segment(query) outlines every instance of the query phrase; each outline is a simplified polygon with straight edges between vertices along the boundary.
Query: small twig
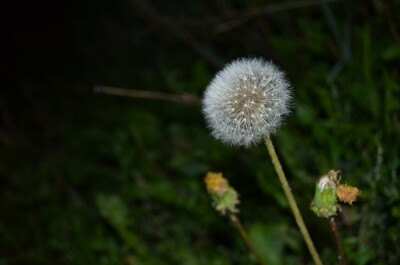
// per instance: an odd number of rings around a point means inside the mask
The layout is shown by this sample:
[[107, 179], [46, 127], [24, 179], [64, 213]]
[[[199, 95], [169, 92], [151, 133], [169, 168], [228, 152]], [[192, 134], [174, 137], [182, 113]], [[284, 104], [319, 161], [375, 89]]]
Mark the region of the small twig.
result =
[[187, 30], [177, 23], [170, 17], [165, 16], [163, 13], [156, 9], [154, 5], [152, 5], [151, 1], [141, 0], [131, 0], [135, 7], [139, 9], [141, 15], [144, 15], [146, 19], [150, 22], [159, 24], [169, 30], [179, 38], [190, 45], [194, 50], [203, 56], [206, 60], [212, 64], [217, 67], [221, 67], [223, 64], [223, 60], [209, 47], [200, 42], [189, 30]]
[[[255, 18], [265, 14], [269, 14], [288, 11], [289, 10], [311, 7], [318, 5], [318, 0], [290, 0], [288, 1], [283, 1], [259, 6], [242, 9], [236, 9], [238, 10], [231, 9], [227, 10], [230, 12], [223, 12], [219, 14], [214, 14], [200, 17], [186, 16], [182, 16], [176, 19], [178, 22], [186, 26], [210, 26], [208, 27], [214, 26], [218, 27], [219, 24], [229, 23], [230, 21], [237, 20], [239, 26], [246, 23], [249, 20], [240, 20], [252, 17]], [[345, 2], [342, 0], [327, 0], [328, 3]]]
[[[251, 20], [255, 17], [257, 17], [263, 14], [280, 12], [285, 11], [292, 9], [303, 8], [318, 5], [318, 1], [314, 0], [297, 0], [293, 1], [278, 2], [259, 7], [248, 9], [237, 13], [236, 17], [223, 22], [215, 26], [215, 32], [222, 32], [227, 31], [244, 24]], [[327, 3], [337, 2], [342, 0], [326, 0]]]
[[101, 93], [119, 96], [138, 98], [158, 100], [168, 101], [173, 102], [180, 103], [188, 105], [199, 105], [200, 101], [196, 95], [186, 93], [178, 94], [165, 93], [161, 92], [154, 92], [138, 90], [118, 88], [105, 86], [94, 86], [94, 93]]
[[331, 229], [334, 235], [337, 247], [339, 264], [342, 265], [346, 265], [346, 261], [345, 258], [344, 253], [341, 242], [340, 234], [337, 228], [336, 222], [334, 217], [330, 217], [329, 220], [330, 221]]
[[243, 226], [240, 220], [235, 214], [231, 213], [230, 217], [232, 221], [236, 226], [239, 231], [239, 232], [247, 245], [250, 251], [253, 253], [257, 260], [260, 265], [266, 265], [260, 254], [259, 254], [250, 238]]
[[383, 5], [383, 9], [384, 15], [390, 31], [392, 38], [395, 42], [400, 42], [400, 37], [397, 29], [396, 24], [393, 19], [393, 17], [391, 11], [391, 7], [390, 7], [388, 2], [384, 0]]

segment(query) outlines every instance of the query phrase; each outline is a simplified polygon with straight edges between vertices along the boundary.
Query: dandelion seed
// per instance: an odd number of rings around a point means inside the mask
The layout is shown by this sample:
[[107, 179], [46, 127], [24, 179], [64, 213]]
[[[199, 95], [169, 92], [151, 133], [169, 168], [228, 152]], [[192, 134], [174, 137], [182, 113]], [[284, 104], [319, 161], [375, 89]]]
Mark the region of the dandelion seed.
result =
[[[268, 136], [276, 131], [283, 121], [283, 117], [290, 112], [290, 85], [286, 80], [283, 73], [272, 62], [267, 62], [261, 59], [239, 59], [229, 64], [222, 70], [218, 73], [208, 86], [205, 92], [203, 100], [203, 112], [214, 137], [232, 145], [247, 146], [260, 141], [264, 136]], [[237, 110], [232, 113], [231, 109]]]

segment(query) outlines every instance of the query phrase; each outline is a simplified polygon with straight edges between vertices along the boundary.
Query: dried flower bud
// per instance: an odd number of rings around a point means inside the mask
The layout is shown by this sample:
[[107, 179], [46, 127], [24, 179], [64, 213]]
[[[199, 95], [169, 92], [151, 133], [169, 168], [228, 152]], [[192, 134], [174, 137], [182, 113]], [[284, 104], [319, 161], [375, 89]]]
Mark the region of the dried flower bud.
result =
[[215, 77], [208, 86], [205, 92], [203, 100], [203, 109], [206, 119], [214, 137], [232, 145], [247, 146], [260, 141], [263, 137], [272, 134], [282, 122], [284, 116], [290, 112], [290, 85], [286, 80], [284, 74], [273, 64], [260, 59], [239, 59], [229, 64], [222, 70]]
[[337, 205], [336, 190], [337, 186], [335, 181], [336, 179], [336, 174], [329, 174], [333, 171], [329, 171], [327, 175], [322, 176], [318, 181], [316, 185], [315, 194], [314, 198], [310, 206], [311, 210], [318, 216], [328, 218], [336, 215], [337, 211]]
[[357, 187], [354, 187], [347, 184], [343, 184], [345, 185], [339, 185], [336, 192], [337, 196], [340, 201], [351, 205], [352, 203], [356, 201], [361, 192], [360, 191]]
[[315, 196], [310, 206], [311, 210], [315, 212], [319, 217], [324, 217], [328, 218], [336, 214], [338, 208], [337, 203], [337, 199], [344, 203], [351, 204], [356, 201], [361, 192], [357, 187], [354, 187], [347, 184], [340, 184], [341, 178], [337, 176], [339, 175], [340, 171], [330, 170], [328, 173], [320, 178], [316, 186]]
[[239, 203], [238, 197], [238, 193], [230, 186], [227, 180], [223, 178], [222, 173], [218, 173], [208, 172], [205, 178], [205, 182], [207, 190], [210, 194], [212, 198], [213, 202], [213, 207], [219, 212], [224, 215], [227, 211], [231, 213], [236, 213], [239, 211], [236, 207]]
[[220, 173], [208, 172], [205, 178], [206, 187], [209, 193], [214, 193], [220, 196], [224, 194], [228, 189], [229, 185], [228, 181], [224, 178], [223, 179], [222, 173]]

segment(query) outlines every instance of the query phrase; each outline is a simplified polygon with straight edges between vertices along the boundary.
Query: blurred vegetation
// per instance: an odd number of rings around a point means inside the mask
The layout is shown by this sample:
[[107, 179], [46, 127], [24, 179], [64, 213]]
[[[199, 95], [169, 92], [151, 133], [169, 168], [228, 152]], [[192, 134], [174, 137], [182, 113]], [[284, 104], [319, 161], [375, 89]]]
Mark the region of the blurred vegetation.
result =
[[213, 139], [205, 126], [200, 107], [168, 102], [93, 94], [93, 86], [100, 85], [174, 93], [192, 93], [200, 97], [214, 73], [226, 63], [238, 57], [259, 56], [272, 60], [286, 71], [294, 90], [294, 112], [274, 138], [287, 174], [316, 244], [326, 264], [337, 264], [335, 246], [328, 222], [316, 217], [309, 209], [317, 178], [331, 169], [341, 169], [344, 181], [362, 189], [362, 198], [351, 207], [344, 207], [338, 220], [349, 264], [400, 265], [400, 155], [400, 100], [399, 71], [400, 51], [398, 1], [268, 1], [105, 1], [32, 2], [10, 8], [5, 25], [4, 58], [0, 63], [5, 83], [0, 93], [0, 264], [176, 264], [195, 265], [256, 264], [233, 225], [214, 211], [204, 185], [203, 178], [208, 170], [223, 172], [241, 196], [240, 216], [261, 254], [269, 265], [288, 264], [311, 264], [311, 259], [300, 236], [264, 147], [260, 145], [247, 149], [230, 148]]

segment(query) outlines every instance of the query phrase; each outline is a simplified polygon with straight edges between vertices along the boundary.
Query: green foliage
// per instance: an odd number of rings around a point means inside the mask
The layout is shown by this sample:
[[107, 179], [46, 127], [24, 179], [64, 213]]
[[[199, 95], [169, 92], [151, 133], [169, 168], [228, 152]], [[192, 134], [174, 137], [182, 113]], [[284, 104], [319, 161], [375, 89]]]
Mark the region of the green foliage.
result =
[[[189, 92], [201, 96], [206, 85], [217, 69], [205, 54], [217, 54], [224, 63], [241, 56], [257, 55], [272, 59], [286, 71], [293, 86], [293, 113], [274, 138], [283, 165], [317, 248], [326, 264], [337, 263], [335, 246], [329, 226], [309, 210], [317, 178], [332, 168], [342, 170], [342, 182], [359, 187], [362, 192], [361, 200], [338, 215], [346, 256], [351, 264], [400, 265], [400, 178], [400, 124], [399, 47], [394, 30], [399, 31], [398, 2], [385, 1], [390, 8], [379, 8], [378, 2], [338, 3], [325, 5], [330, 11], [324, 13], [319, 5], [266, 14], [233, 24], [229, 14], [236, 14], [225, 4], [206, 1], [157, 3], [164, 17], [170, 17], [189, 34], [179, 34], [153, 18], [146, 22], [147, 13], [125, 1], [85, 1], [63, 17], [62, 22], [51, 19], [15, 33], [21, 42], [18, 49], [21, 55], [4, 68], [9, 76], [14, 76], [14, 66], [22, 67], [14, 83], [20, 90], [18, 95], [1, 91], [0, 158], [0, 212], [0, 264], [130, 264], [149, 265], [170, 264], [203, 265], [255, 264], [235, 228], [213, 210], [202, 179], [208, 170], [221, 171], [240, 195], [240, 216], [267, 264], [310, 264], [311, 260], [302, 241], [264, 147], [260, 145], [245, 150], [222, 145], [212, 138], [204, 124], [200, 108], [175, 103], [92, 94], [92, 86], [100, 84], [144, 90], [176, 93]], [[234, 9], [261, 8], [256, 2], [232, 3]], [[68, 37], [64, 47], [57, 46], [60, 31]], [[223, 32], [215, 30], [221, 25], [232, 25]], [[351, 56], [343, 55], [350, 40]], [[27, 25], [42, 17], [31, 11], [35, 15]], [[44, 28], [42, 33], [35, 34], [30, 31]], [[334, 24], [325, 16], [334, 15]]]
[[126, 206], [123, 202], [118, 196], [114, 195], [110, 195], [108, 196], [104, 195], [100, 195], [97, 199], [97, 205], [99, 209], [101, 216], [106, 219], [109, 223], [118, 233], [124, 240], [126, 244], [134, 250], [139, 250], [139, 244], [138, 239], [135, 235], [134, 232], [129, 230], [130, 223], [132, 219], [128, 219], [128, 211]]
[[299, 251], [299, 247], [300, 239], [293, 228], [289, 227], [288, 223], [269, 224], [265, 224], [257, 222], [252, 225], [249, 229], [249, 233], [252, 240], [257, 247], [260, 254], [263, 258], [267, 264], [273, 265], [286, 264], [299, 264], [299, 259], [293, 256], [285, 255], [286, 251]]

